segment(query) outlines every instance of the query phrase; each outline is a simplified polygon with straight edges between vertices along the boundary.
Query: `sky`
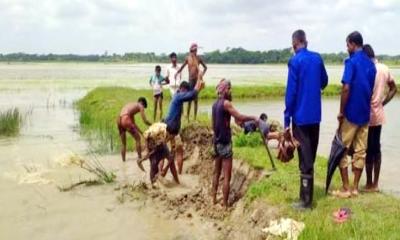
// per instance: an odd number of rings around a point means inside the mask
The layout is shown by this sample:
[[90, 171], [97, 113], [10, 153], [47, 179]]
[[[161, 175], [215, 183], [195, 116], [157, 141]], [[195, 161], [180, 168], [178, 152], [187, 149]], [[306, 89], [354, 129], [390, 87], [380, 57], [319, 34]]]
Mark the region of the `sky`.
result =
[[242, 47], [249, 50], [266, 50], [288, 48], [291, 44], [291, 35], [295, 29], [302, 29], [306, 31], [310, 49], [324, 53], [346, 51], [345, 40], [347, 35], [354, 30], [360, 31], [363, 35], [365, 43], [370, 43], [378, 54], [399, 55], [400, 51], [397, 43], [400, 38], [400, 0], [288, 0], [200, 0], [196, 1], [186, 0], [0, 0], [0, 53], [21, 52], [43, 54], [51, 53], [64, 54], [70, 53], [81, 54], [91, 54], [137, 52], [169, 53], [173, 51], [186, 53], [191, 43], [196, 42], [202, 47], [199, 51], [208, 52], [218, 49], [223, 50], [229, 47]]

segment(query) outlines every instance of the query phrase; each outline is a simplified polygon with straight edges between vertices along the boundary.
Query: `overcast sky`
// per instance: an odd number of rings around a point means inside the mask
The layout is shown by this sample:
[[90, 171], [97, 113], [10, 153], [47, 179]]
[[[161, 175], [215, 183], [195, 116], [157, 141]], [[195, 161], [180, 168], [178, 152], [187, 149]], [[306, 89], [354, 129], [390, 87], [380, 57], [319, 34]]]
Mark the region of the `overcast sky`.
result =
[[370, 43], [378, 54], [400, 54], [399, 42], [400, 38], [400, 0], [341, 0], [337, 1], [327, 0], [295, 0], [291, 1], [275, 0], [102, 0], [0, 0], [0, 53], [20, 52], [35, 53], [54, 53], [101, 54], [106, 50], [110, 53], [122, 53], [136, 51], [145, 52], [168, 53], [172, 51], [186, 52], [193, 41], [203, 47], [202, 51], [208, 52], [217, 49], [223, 50], [229, 47], [241, 47], [251, 50], [265, 50], [286, 48], [290, 46], [292, 32], [300, 27], [307, 32], [310, 49], [326, 53], [345, 51], [345, 38], [352, 30], [358, 30], [363, 34], [365, 43]]

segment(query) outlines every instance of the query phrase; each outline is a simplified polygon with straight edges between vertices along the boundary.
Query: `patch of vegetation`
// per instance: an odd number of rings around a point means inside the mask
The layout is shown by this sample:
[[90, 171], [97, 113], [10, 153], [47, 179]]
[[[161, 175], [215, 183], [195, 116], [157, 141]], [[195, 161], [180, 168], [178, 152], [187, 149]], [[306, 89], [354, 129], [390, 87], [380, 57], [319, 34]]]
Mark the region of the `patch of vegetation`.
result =
[[[282, 216], [289, 217], [305, 222], [306, 227], [299, 239], [397, 239], [400, 228], [398, 225], [400, 218], [400, 200], [390, 195], [380, 193], [362, 194], [358, 198], [344, 199], [339, 199], [329, 196], [325, 196], [325, 183], [327, 159], [323, 157], [318, 157], [315, 164], [314, 210], [303, 212], [294, 211], [291, 207], [291, 203], [297, 200], [299, 196], [299, 183], [300, 179], [297, 158], [286, 164], [276, 161], [277, 169], [271, 176], [251, 185], [246, 195], [248, 202], [258, 199], [263, 199], [269, 203], [279, 207]], [[235, 156], [246, 161], [252, 166], [257, 167], [271, 168], [265, 150], [261, 147], [252, 148], [246, 147], [235, 147], [234, 152]], [[351, 220], [343, 224], [338, 224], [333, 221], [332, 212], [342, 207], [347, 207], [351, 209], [353, 213]], [[336, 189], [340, 187], [340, 178], [337, 171], [333, 180], [332, 189]]]
[[91, 153], [91, 154], [89, 159], [83, 159], [78, 156], [72, 156], [70, 160], [72, 164], [77, 166], [93, 174], [98, 178], [97, 182], [102, 183], [111, 183], [115, 181], [116, 177], [115, 173], [106, 169], [97, 158], [95, 154], [96, 153]]
[[14, 108], [7, 110], [4, 112], [0, 112], [0, 136], [14, 136], [19, 134], [20, 128], [22, 124], [22, 116], [18, 108]]
[[242, 132], [239, 133], [233, 137], [233, 146], [238, 147], [254, 147], [259, 146], [264, 144], [260, 134], [259, 132], [249, 133], [250, 134], [245, 134]]

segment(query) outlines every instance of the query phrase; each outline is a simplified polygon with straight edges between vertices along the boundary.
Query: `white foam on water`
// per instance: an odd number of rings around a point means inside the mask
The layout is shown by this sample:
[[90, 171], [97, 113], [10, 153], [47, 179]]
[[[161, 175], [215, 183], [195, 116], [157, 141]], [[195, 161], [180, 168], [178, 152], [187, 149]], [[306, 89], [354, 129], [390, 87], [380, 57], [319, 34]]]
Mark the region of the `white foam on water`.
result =
[[2, 175], [7, 179], [9, 179], [15, 181], [19, 184], [49, 184], [54, 182], [49, 177], [51, 170], [43, 167], [43, 166], [36, 164], [31, 164], [29, 165], [24, 165], [20, 167], [18, 171], [12, 172], [6, 172]]

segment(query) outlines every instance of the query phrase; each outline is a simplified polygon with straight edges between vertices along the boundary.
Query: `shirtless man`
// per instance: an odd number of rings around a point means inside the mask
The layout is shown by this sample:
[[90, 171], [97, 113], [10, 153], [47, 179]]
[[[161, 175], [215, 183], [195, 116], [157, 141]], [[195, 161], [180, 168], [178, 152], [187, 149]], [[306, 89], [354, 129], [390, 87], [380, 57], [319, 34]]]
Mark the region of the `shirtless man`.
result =
[[[198, 45], [195, 43], [193, 43], [190, 48], [190, 52], [188, 56], [186, 57], [185, 61], [175, 75], [175, 78], [179, 75], [186, 65], [188, 65], [189, 75], [189, 79], [190, 89], [193, 90], [196, 85], [197, 81], [200, 73], [203, 77], [207, 70], [207, 66], [204, 62], [197, 54]], [[197, 95], [194, 99], [194, 119], [195, 121], [197, 117], [198, 105], [198, 100]], [[189, 101], [188, 103], [187, 118], [189, 122], [190, 108], [191, 110], [191, 103], [192, 101]], [[200, 68], [199, 69], [200, 63], [203, 67], [203, 71], [201, 73]]]
[[215, 166], [212, 185], [212, 193], [213, 203], [217, 204], [217, 192], [221, 173], [223, 170], [223, 205], [227, 210], [228, 206], [228, 200], [230, 188], [230, 183], [232, 167], [232, 158], [233, 154], [232, 149], [232, 136], [230, 124], [231, 120], [231, 116], [233, 116], [236, 122], [244, 122], [253, 120], [258, 125], [259, 119], [254, 116], [247, 116], [240, 113], [232, 106], [231, 85], [230, 81], [223, 78], [217, 86], [218, 97], [217, 101], [213, 104], [212, 111], [212, 125], [214, 133], [214, 148], [216, 156], [215, 162]]
[[127, 104], [123, 107], [117, 120], [117, 124], [122, 144], [121, 149], [121, 156], [123, 161], [125, 161], [126, 153], [126, 130], [130, 133], [135, 140], [136, 144], [136, 151], [137, 149], [139, 159], [143, 158], [142, 157], [141, 152], [141, 148], [140, 135], [142, 135], [142, 131], [136, 126], [134, 117], [136, 113], [140, 112], [143, 122], [149, 126], [152, 124], [147, 120], [144, 110], [147, 106], [147, 102], [144, 97], [140, 97], [137, 103], [132, 102]]

